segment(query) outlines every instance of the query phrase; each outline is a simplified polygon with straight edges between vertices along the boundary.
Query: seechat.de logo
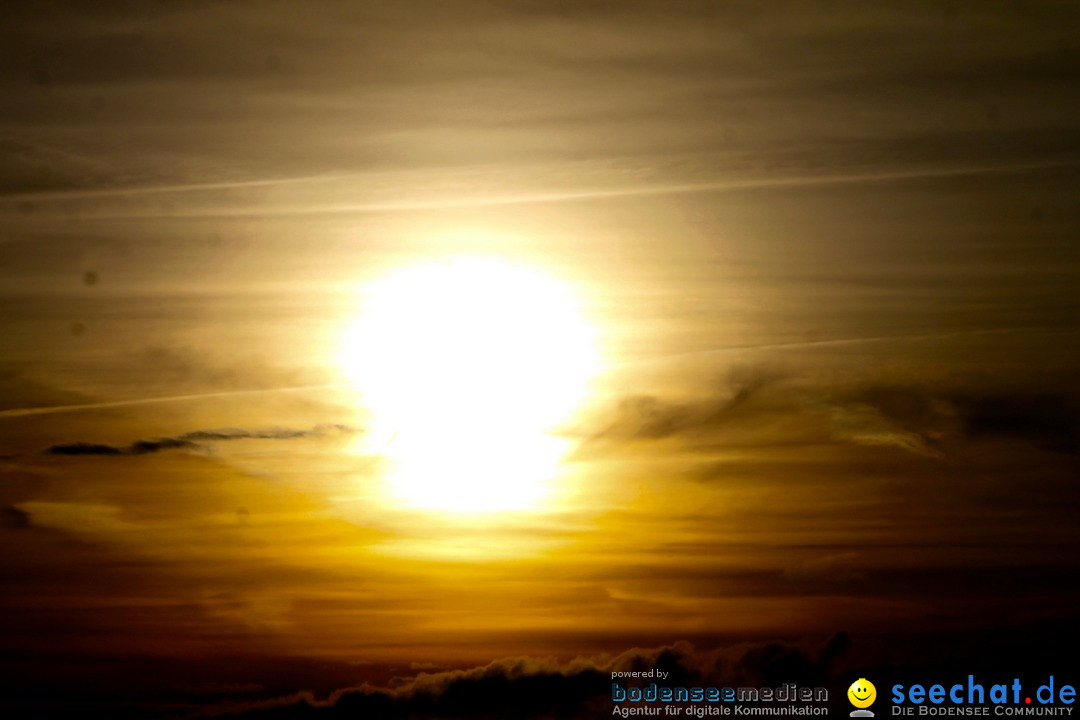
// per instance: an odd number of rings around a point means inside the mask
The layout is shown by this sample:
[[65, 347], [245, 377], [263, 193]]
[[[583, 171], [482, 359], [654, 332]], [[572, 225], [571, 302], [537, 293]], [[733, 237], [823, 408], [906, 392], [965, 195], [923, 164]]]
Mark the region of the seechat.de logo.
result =
[[1030, 684], [1026, 689], [1019, 678], [1013, 677], [1011, 681], [985, 685], [969, 674], [966, 682], [944, 682], [927, 685], [920, 683], [908, 685], [896, 684], [892, 686], [892, 715], [911, 716], [1071, 716], [1076, 697], [1076, 688], [1072, 685], [1063, 683], [1052, 675], [1032, 693]]

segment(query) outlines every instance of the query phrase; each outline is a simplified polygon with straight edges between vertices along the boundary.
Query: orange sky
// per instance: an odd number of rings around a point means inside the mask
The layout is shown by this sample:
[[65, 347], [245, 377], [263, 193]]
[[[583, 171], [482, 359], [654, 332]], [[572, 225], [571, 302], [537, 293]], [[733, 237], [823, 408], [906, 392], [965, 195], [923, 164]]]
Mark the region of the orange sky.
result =
[[[990, 628], [1073, 627], [1076, 606], [1078, 401], [1076, 58], [1071, 7], [1053, 2], [943, 10], [938, 4], [672, 3], [501, 4], [466, 1], [428, 4], [318, 3], [301, 13], [287, 3], [16, 8], [1, 32], [4, 166], [0, 172], [0, 501], [3, 539], [0, 644], [5, 657], [37, 658], [21, 678], [43, 683], [35, 668], [107, 658], [194, 662], [231, 654], [335, 663], [334, 682], [358, 667], [383, 680], [393, 667], [464, 667], [516, 655], [561, 657], [646, 647], [896, 631], [978, 633]], [[411, 268], [481, 257], [535, 273], [567, 292], [594, 345], [584, 394], [540, 430], [561, 449], [538, 500], [514, 511], [458, 512], [401, 502], [389, 470], [398, 447], [423, 457], [424, 492], [467, 499], [482, 471], [513, 488], [537, 469], [499, 428], [528, 429], [529, 404], [561, 390], [553, 368], [570, 350], [565, 336], [507, 322], [478, 332], [505, 339], [482, 352], [514, 358], [494, 399], [481, 374], [444, 369], [472, 352], [453, 341], [477, 327], [451, 328], [443, 344], [400, 345], [402, 375], [372, 382], [426, 389], [395, 428], [342, 352], [379, 283]], [[467, 292], [472, 278], [418, 291], [421, 317]], [[481, 292], [477, 315], [517, 302], [511, 287]], [[401, 332], [426, 337], [437, 331], [400, 321]], [[516, 462], [484, 464], [506, 444]]]

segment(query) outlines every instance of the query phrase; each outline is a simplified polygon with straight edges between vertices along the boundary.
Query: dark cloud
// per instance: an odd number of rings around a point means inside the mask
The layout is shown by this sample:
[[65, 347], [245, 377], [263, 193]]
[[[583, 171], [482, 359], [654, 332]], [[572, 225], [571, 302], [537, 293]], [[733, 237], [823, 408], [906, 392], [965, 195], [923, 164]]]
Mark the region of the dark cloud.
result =
[[632, 439], [655, 440], [679, 435], [706, 432], [740, 420], [748, 420], [768, 409], [767, 403], [759, 403], [765, 390], [778, 384], [785, 375], [774, 369], [757, 366], [737, 366], [729, 372], [727, 381], [711, 393], [703, 393], [701, 398], [681, 402], [648, 395], [629, 396], [619, 402], [612, 422], [594, 436], [593, 440], [616, 439]]
[[7, 506], [0, 510], [0, 525], [5, 527], [20, 528], [26, 528], [30, 526], [31, 522], [30, 514], [25, 511], [13, 506]]
[[1018, 438], [1052, 451], [1073, 453], [1080, 452], [1080, 408], [1075, 399], [1057, 394], [1038, 393], [1000, 394], [996, 393], [980, 396], [952, 398], [953, 403], [966, 432], [973, 436]]
[[251, 430], [236, 428], [231, 428], [194, 431], [177, 436], [142, 440], [138, 440], [126, 446], [118, 446], [80, 442], [54, 445], [44, 450], [44, 454], [53, 455], [65, 455], [130, 456], [150, 454], [168, 450], [201, 448], [206, 443], [251, 439], [262, 440], [285, 440], [299, 438], [324, 436], [337, 433], [352, 433], [357, 431], [350, 426], [338, 424], [322, 424], [310, 430], [303, 430], [283, 428], [274, 428], [262, 430]]
[[1004, 389], [917, 385], [868, 384], [845, 395], [838, 406], [849, 410], [861, 407], [875, 414], [880, 424], [898, 435], [908, 436], [913, 444], [924, 448], [945, 449], [950, 445], [966, 440], [991, 439], [1009, 439], [1023, 441], [1041, 449], [1064, 453], [1074, 453], [1080, 450], [1080, 406], [1066, 382], [1059, 393], [1034, 392], [1025, 388]]
[[[51, 672], [77, 674], [85, 691], [58, 695], [53, 687], [22, 685], [12, 689], [11, 696], [33, 702], [39, 717], [61, 716], [74, 705], [92, 706], [118, 718], [370, 718], [380, 720], [440, 718], [492, 719], [496, 718], [611, 718], [611, 671], [660, 669], [672, 674], [664, 683], [671, 686], [772, 687], [789, 682], [828, 689], [830, 716], [851, 711], [843, 694], [852, 677], [870, 677], [880, 689], [898, 681], [907, 684], [980, 676], [1002, 678], [1001, 656], [1025, 658], [1022, 678], [1027, 682], [1045, 672], [1061, 676], [1079, 636], [1075, 627], [1034, 624], [993, 633], [965, 631], [944, 633], [902, 628], [878, 635], [852, 635], [840, 631], [826, 639], [725, 643], [721, 646], [676, 642], [649, 649], [634, 648], [613, 657], [580, 657], [568, 661], [526, 656], [504, 658], [479, 667], [395, 677], [391, 666], [368, 664], [360, 675], [370, 680], [333, 691], [326, 680], [358, 675], [357, 666], [333, 661], [295, 658], [218, 656], [184, 660], [153, 658], [109, 659], [108, 663], [55, 665]], [[152, 690], [143, 687], [138, 694], [109, 685], [145, 675]], [[623, 679], [621, 685], [645, 685], [648, 681]], [[318, 687], [315, 691], [291, 692], [296, 687]], [[18, 677], [25, 664], [13, 668]]]
[[752, 441], [762, 445], [807, 441], [839, 441], [860, 445], [889, 447], [935, 458], [966, 443], [983, 439], [1009, 439], [1022, 441], [1040, 449], [1060, 453], [1080, 452], [1080, 403], [1072, 382], [1062, 379], [1059, 393], [1052, 394], [1023, 387], [995, 388], [991, 378], [892, 383], [868, 377], [848, 383], [741, 368], [721, 391], [705, 391], [693, 400], [677, 400], [648, 395], [631, 396], [620, 400], [608, 425], [590, 437], [592, 448], [607, 442], [650, 441], [675, 439], [694, 444], [738, 444], [747, 440], [749, 430], [761, 430]]
[[[61, 455], [122, 455], [134, 448], [134, 445], [123, 448], [105, 444], [98, 444], [79, 442], [68, 444], [54, 445], [46, 449], [44, 454]], [[130, 454], [139, 454], [132, 451]]]
[[[788, 681], [809, 687], [826, 683], [836, 662], [844, 655], [850, 642], [842, 632], [821, 644], [800, 645], [780, 642], [739, 645], [705, 651], [684, 642], [652, 649], [633, 649], [609, 658], [578, 658], [564, 663], [551, 658], [518, 657], [502, 659], [480, 667], [397, 678], [384, 687], [368, 684], [337, 691], [322, 701], [307, 693], [260, 703], [225, 705], [199, 715], [214, 717], [293, 718], [321, 717], [428, 718], [574, 718], [611, 715], [610, 690], [613, 671], [663, 670], [669, 674], [668, 685], [777, 686]], [[642, 683], [632, 680], [623, 685]]]

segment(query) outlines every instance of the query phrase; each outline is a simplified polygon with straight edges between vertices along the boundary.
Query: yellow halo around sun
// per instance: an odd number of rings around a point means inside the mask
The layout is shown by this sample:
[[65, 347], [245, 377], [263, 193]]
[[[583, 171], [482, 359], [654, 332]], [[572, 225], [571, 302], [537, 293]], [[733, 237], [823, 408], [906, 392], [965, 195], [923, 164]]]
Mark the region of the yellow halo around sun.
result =
[[467, 256], [407, 267], [371, 283], [366, 289], [359, 318], [346, 333], [341, 356], [342, 370], [362, 394], [362, 401], [372, 418], [371, 438], [386, 461], [384, 475], [391, 498], [413, 508], [459, 512], [475, 512], [531, 508], [544, 499], [567, 446], [550, 431], [569, 417], [584, 399], [597, 364], [594, 334], [568, 285], [533, 268], [496, 258]]

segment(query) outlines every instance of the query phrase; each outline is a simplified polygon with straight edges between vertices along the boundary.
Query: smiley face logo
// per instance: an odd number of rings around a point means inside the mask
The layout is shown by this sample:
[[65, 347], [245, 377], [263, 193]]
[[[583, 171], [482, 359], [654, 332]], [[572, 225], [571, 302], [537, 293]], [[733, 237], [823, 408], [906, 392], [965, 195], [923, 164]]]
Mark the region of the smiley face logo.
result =
[[873, 704], [876, 698], [876, 689], [874, 685], [864, 678], [860, 678], [851, 684], [847, 691], [848, 699], [854, 707], [862, 709], [868, 707]]

